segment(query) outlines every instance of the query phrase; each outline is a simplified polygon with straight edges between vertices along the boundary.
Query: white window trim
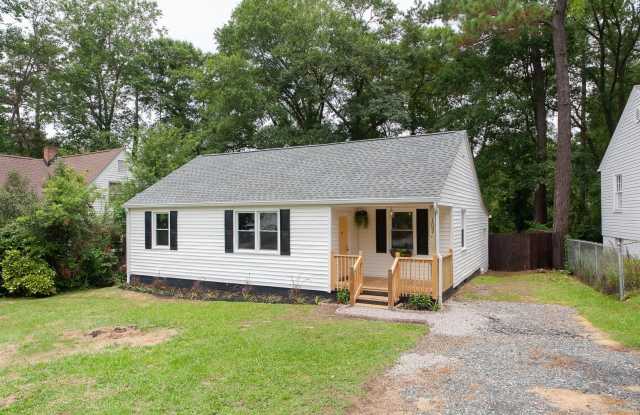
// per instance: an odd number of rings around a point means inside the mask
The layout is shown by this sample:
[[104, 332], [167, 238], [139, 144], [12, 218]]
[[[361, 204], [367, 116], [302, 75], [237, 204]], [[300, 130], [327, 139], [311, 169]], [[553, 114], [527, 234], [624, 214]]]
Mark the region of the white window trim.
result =
[[[623, 175], [621, 174], [615, 174], [613, 178], [613, 213], [621, 213], [623, 209], [623, 205], [622, 201], [623, 201], [624, 188]], [[618, 178], [620, 178], [620, 190], [618, 190]]]
[[461, 240], [460, 239], [461, 247], [461, 251], [466, 251], [467, 247], [468, 234], [467, 232], [466, 223], [467, 209], [463, 208], [461, 208], [460, 213], [460, 221], [461, 229], [460, 227], [461, 232], [460, 236]]
[[[118, 159], [116, 162], [116, 169], [118, 173], [127, 173], [128, 171], [127, 160], [123, 159]], [[122, 165], [122, 169], [121, 167]]]
[[[417, 256], [417, 248], [416, 215], [417, 208], [387, 208], [388, 213], [388, 217], [387, 222], [388, 222], [387, 231], [387, 242], [388, 250], [394, 249], [392, 246], [392, 221], [393, 221], [392, 217], [393, 213], [406, 212], [412, 213], [412, 250], [411, 252], [412, 256]], [[420, 255], [420, 257], [424, 257], [424, 255]]]
[[111, 197], [112, 199], [111, 185], [114, 184], [119, 184], [121, 187], [123, 182], [115, 180], [117, 181], [108, 181], [107, 186], [107, 200], [110, 204], [112, 202]]
[[[280, 235], [281, 231], [280, 226], [280, 213], [279, 209], [262, 209], [258, 210], [248, 209], [234, 210], [234, 251], [241, 253], [273, 255], [280, 255]], [[276, 213], [276, 219], [277, 229], [276, 234], [277, 248], [274, 250], [266, 250], [260, 249], [260, 213]], [[247, 249], [239, 248], [239, 223], [238, 216], [243, 213], [250, 213], [254, 214], [254, 249]]]
[[[169, 250], [171, 243], [171, 231], [170, 233], [171, 225], [171, 216], [169, 211], [152, 211], [152, 232], [153, 248], [163, 250]], [[158, 245], [157, 242], [156, 230], [157, 230], [157, 214], [166, 214], [168, 218], [168, 226], [167, 230], [168, 236], [167, 242], [168, 241], [167, 245]]]

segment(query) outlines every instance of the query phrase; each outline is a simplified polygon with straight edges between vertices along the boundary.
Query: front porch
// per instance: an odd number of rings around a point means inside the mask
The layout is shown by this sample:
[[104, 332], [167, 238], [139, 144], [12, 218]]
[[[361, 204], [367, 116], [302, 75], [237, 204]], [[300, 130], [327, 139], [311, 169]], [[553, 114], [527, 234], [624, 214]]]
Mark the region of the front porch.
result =
[[[390, 268], [386, 277], [375, 276], [365, 276], [363, 272], [364, 258], [361, 254], [357, 255], [344, 255], [334, 254], [332, 258], [332, 272], [333, 290], [349, 289], [351, 305], [358, 303], [376, 306], [393, 307], [403, 298], [415, 294], [424, 294], [439, 299], [441, 294], [453, 286], [453, 254], [450, 252], [438, 258], [422, 258], [396, 257]], [[440, 278], [442, 278], [442, 290], [440, 290]], [[442, 267], [442, 276], [438, 271]]]
[[[451, 239], [451, 211], [449, 207], [432, 204], [416, 205], [373, 206], [365, 207], [338, 207], [332, 209], [332, 238], [334, 249], [330, 258], [332, 290], [349, 289], [350, 304], [358, 303], [377, 306], [394, 307], [402, 298], [415, 294], [429, 295], [441, 301], [442, 293], [453, 286], [453, 257]], [[366, 216], [370, 219], [362, 221], [362, 216]]]

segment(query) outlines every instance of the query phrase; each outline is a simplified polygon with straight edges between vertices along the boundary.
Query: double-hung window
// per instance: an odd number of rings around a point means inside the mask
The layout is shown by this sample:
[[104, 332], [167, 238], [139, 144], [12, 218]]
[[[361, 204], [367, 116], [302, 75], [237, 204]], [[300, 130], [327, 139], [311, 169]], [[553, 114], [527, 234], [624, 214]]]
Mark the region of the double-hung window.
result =
[[155, 228], [155, 245], [159, 247], [165, 246], [169, 246], [169, 216], [168, 212], [157, 212], [154, 214]]
[[237, 246], [239, 250], [247, 250], [271, 252], [276, 252], [279, 248], [278, 244], [279, 238], [279, 221], [278, 212], [270, 211], [241, 212], [237, 213]]
[[615, 187], [614, 202], [614, 206], [615, 210], [621, 210], [623, 206], [623, 187], [622, 176], [622, 174], [615, 175]]
[[391, 221], [391, 248], [394, 249], [413, 251], [413, 241], [414, 237], [413, 230], [413, 212], [409, 211], [400, 211], [398, 212], [392, 212]]

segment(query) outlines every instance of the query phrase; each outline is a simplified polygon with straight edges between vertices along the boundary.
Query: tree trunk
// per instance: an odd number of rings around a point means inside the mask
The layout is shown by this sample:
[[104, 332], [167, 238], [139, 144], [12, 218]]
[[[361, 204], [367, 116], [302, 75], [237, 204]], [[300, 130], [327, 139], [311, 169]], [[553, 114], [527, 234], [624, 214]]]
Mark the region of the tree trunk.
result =
[[140, 128], [139, 121], [139, 92], [137, 88], [135, 89], [134, 104], [134, 130], [132, 148], [132, 153], [134, 157], [137, 153], [138, 146], [139, 142], [139, 126]]
[[554, 230], [557, 240], [561, 242], [554, 246], [553, 258], [554, 268], [562, 268], [564, 260], [564, 246], [563, 242], [569, 230], [569, 216], [571, 181], [571, 109], [567, 51], [567, 38], [565, 24], [567, 0], [557, 0], [552, 21], [552, 29], [556, 74], [557, 103], [558, 107], [557, 150], [555, 169], [554, 220]]
[[[547, 158], [547, 121], [546, 98], [546, 79], [542, 61], [541, 52], [537, 47], [533, 47], [531, 56], [533, 69], [533, 91], [536, 132], [536, 146], [537, 160], [541, 167], [545, 165]], [[540, 180], [534, 194], [534, 222], [541, 224], [547, 224], [547, 193], [544, 175]]]

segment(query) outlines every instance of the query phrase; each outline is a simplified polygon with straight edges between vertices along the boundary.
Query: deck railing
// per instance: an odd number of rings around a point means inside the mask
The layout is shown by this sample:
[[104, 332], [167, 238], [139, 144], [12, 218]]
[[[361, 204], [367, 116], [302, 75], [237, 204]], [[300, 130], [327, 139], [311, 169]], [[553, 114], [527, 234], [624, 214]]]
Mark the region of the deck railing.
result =
[[333, 254], [332, 269], [333, 277], [333, 288], [337, 291], [348, 288], [350, 296], [350, 303], [355, 304], [358, 295], [362, 292], [362, 288], [364, 284], [364, 261], [362, 251], [357, 255], [351, 255]]
[[333, 269], [333, 288], [337, 291], [344, 289], [349, 289], [349, 282], [350, 270], [352, 269], [359, 257], [358, 255], [352, 255], [332, 254], [333, 259], [332, 263]]
[[364, 283], [364, 276], [363, 257], [361, 252], [350, 270], [349, 281], [350, 304], [353, 305], [356, 303], [357, 297], [361, 294]]
[[[438, 261], [437, 257], [432, 256], [423, 258], [411, 257], [402, 257], [396, 256], [392, 265], [388, 272], [388, 304], [391, 308], [399, 301], [400, 297], [415, 294], [428, 294], [435, 298], [439, 295]], [[443, 291], [453, 286], [453, 256], [450, 249], [448, 253], [442, 256]]]
[[399, 267], [400, 257], [396, 256], [393, 263], [391, 267], [388, 271], [388, 306], [393, 307], [399, 301], [400, 297], [400, 265]]
[[442, 256], [442, 262], [443, 284], [443, 291], [445, 291], [452, 287], [453, 287], [453, 257], [452, 250], [449, 250], [449, 252]]

